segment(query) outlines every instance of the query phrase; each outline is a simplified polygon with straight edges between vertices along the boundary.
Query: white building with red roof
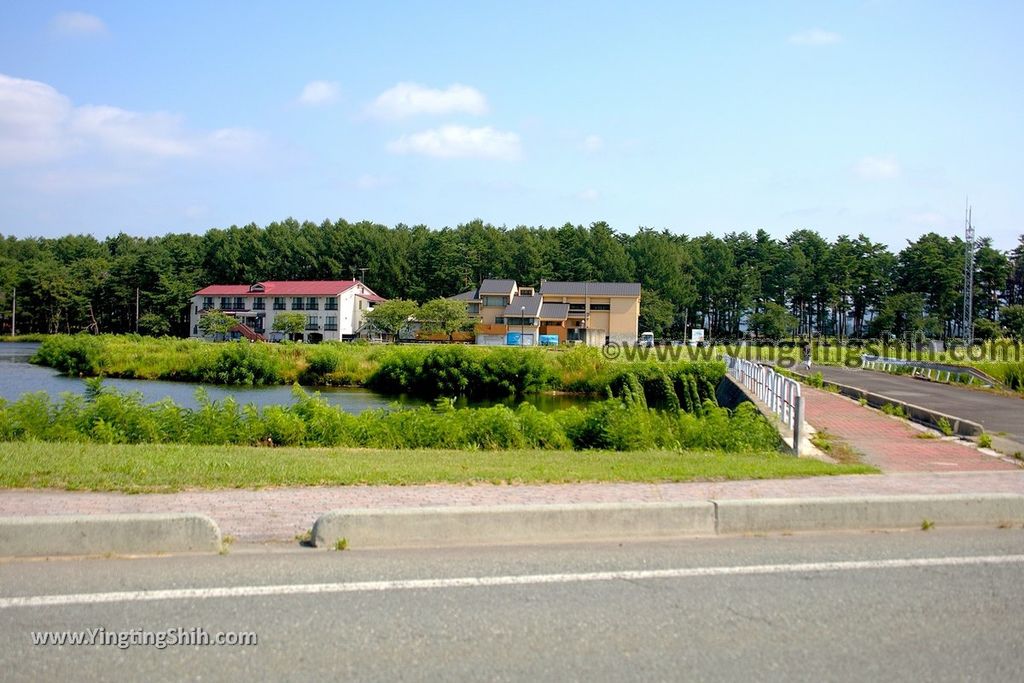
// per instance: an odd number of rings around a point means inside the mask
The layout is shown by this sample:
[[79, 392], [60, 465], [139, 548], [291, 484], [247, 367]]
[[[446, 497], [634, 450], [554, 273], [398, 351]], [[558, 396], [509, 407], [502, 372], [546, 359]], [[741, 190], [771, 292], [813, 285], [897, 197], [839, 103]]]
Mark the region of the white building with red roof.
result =
[[237, 318], [239, 325], [235, 332], [243, 336], [279, 340], [284, 336], [272, 330], [275, 316], [284, 312], [301, 312], [306, 318], [305, 330], [301, 337], [303, 341], [312, 342], [355, 339], [365, 327], [365, 314], [384, 299], [359, 280], [341, 280], [337, 281], [266, 281], [253, 284], [219, 284], [211, 285], [194, 292], [190, 310], [190, 332], [193, 337], [203, 336], [198, 326], [199, 320], [206, 311], [217, 310]]

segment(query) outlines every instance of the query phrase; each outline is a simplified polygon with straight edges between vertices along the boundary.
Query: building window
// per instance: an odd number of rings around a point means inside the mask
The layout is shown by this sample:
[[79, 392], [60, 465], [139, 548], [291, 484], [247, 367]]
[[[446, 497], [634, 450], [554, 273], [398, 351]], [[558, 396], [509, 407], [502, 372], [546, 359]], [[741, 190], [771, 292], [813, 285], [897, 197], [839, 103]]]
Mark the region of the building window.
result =
[[319, 310], [319, 303], [317, 297], [308, 297], [306, 301], [306, 310]]
[[286, 310], [286, 302], [284, 297], [274, 297], [273, 304], [273, 310]]
[[591, 304], [590, 308], [592, 312], [593, 311], [610, 311], [610, 304]]
[[477, 303], [468, 303], [467, 306], [467, 313], [470, 315], [478, 315], [479, 313], [480, 305]]
[[496, 324], [500, 325], [505, 324], [505, 318], [500, 316], [499, 316], [495, 318], [495, 324]]
[[483, 296], [482, 299], [483, 306], [488, 307], [503, 307], [508, 305], [508, 297], [502, 296]]
[[293, 297], [291, 307], [292, 310], [304, 310], [304, 302], [302, 297]]
[[318, 316], [314, 315], [307, 316], [306, 330], [319, 330]]
[[244, 302], [243, 297], [235, 297], [233, 305], [234, 309], [239, 311], [244, 310]]
[[214, 301], [213, 297], [204, 297], [202, 306], [204, 310], [208, 310], [214, 308]]
[[531, 318], [508, 317], [505, 318], [505, 322], [509, 327], [524, 326], [534, 326], [535, 319]]
[[325, 320], [324, 331], [335, 331], [338, 329], [337, 320], [337, 316], [326, 316]]
[[325, 303], [325, 310], [338, 310], [338, 305], [336, 297], [327, 297]]
[[586, 303], [569, 303], [569, 310], [573, 312], [584, 312], [586, 309]]
[[231, 301], [229, 297], [220, 297], [220, 310], [230, 310], [231, 306]]
[[265, 299], [262, 297], [255, 297], [253, 304], [253, 310], [265, 310]]

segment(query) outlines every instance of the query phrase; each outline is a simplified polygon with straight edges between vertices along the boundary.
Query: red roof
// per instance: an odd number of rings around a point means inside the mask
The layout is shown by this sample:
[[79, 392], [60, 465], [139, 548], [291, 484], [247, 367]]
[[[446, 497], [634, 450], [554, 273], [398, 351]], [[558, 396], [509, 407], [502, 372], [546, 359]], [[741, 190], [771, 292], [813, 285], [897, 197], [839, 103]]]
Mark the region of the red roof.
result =
[[[197, 291], [193, 295], [219, 295], [223, 296], [234, 295], [297, 296], [336, 296], [360, 282], [353, 280], [341, 281], [265, 281], [251, 285], [211, 285]], [[257, 285], [263, 285], [262, 291], [252, 289]]]

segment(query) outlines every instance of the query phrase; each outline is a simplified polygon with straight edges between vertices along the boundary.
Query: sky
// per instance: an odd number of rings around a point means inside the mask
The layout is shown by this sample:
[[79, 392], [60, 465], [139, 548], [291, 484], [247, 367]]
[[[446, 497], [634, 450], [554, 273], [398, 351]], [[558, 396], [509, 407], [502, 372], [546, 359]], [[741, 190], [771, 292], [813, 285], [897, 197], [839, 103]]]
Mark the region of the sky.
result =
[[626, 233], [645, 226], [689, 235], [763, 229], [780, 238], [803, 227], [828, 237], [863, 234], [897, 249], [923, 233], [962, 234], [965, 201], [969, 196], [978, 233], [1007, 250], [1024, 230], [1024, 76], [1024, 3], [878, 0], [791, 2], [459, 2], [88, 2], [56, 3], [42, 1], [0, 3], [0, 235], [49, 237], [72, 233], [156, 235], [297, 218], [452, 226], [478, 218], [500, 226], [607, 223]]

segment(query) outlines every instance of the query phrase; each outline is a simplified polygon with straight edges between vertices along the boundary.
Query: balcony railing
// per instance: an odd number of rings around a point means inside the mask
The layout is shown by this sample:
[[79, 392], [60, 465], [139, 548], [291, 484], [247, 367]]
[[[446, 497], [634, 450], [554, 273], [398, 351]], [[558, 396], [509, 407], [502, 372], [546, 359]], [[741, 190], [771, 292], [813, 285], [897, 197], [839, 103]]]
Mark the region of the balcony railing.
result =
[[338, 329], [338, 325], [336, 324], [331, 324], [329, 323], [324, 325], [324, 330], [327, 331], [337, 331]]
[[273, 305], [273, 310], [286, 310], [286, 304], [284, 303], [278, 303], [276, 301]]
[[226, 304], [228, 305], [222, 305], [217, 308], [222, 311], [228, 311], [232, 312], [239, 311], [243, 311], [247, 310], [245, 305]]
[[265, 310], [266, 308], [265, 303], [261, 302], [258, 302], [253, 305], [252, 309], [255, 310]]
[[306, 310], [319, 310], [319, 304], [316, 302], [307, 302], [306, 305]]
[[316, 331], [320, 329], [320, 325], [318, 324], [311, 324], [307, 323], [305, 327], [306, 331]]
[[338, 304], [335, 302], [327, 302], [325, 305], [324, 310], [334, 311], [338, 310]]
[[304, 310], [304, 304], [301, 302], [293, 302], [291, 306], [291, 310]]

